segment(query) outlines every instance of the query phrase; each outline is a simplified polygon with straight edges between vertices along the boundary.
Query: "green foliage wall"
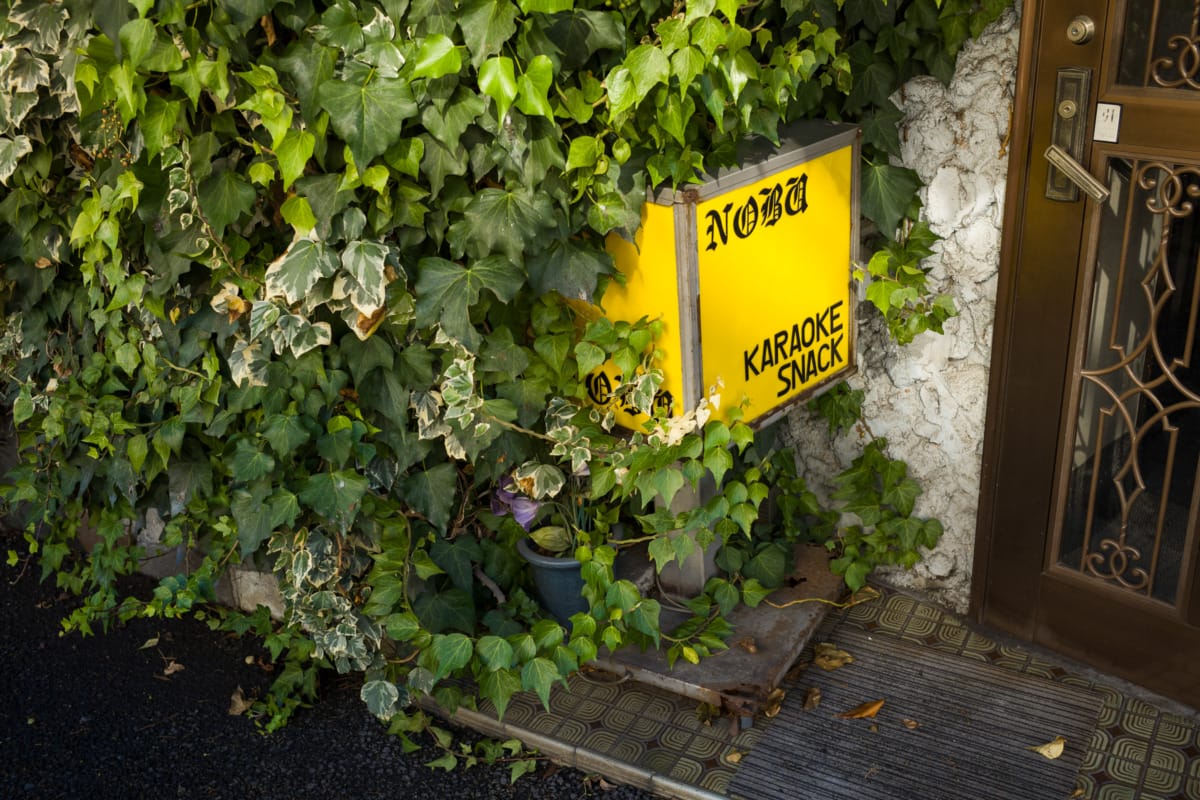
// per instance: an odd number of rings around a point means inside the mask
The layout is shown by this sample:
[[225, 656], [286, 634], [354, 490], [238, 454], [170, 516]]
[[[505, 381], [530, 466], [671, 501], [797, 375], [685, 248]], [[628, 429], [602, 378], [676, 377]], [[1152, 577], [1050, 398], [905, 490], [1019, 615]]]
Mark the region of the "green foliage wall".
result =
[[[394, 715], [411, 689], [457, 701], [441, 679], [469, 673], [500, 707], [520, 687], [541, 692], [604, 644], [658, 640], [657, 608], [611, 576], [612, 547], [584, 547], [593, 613], [569, 631], [537, 619], [512, 544], [522, 532], [488, 511], [491, 493], [516, 468], [536, 469], [544, 496], [589, 465], [596, 530], [633, 513], [647, 536], [682, 526], [725, 538], [754, 530], [771, 470], [753, 462], [746, 426], [705, 413], [625, 440], [584, 403], [583, 376], [606, 357], [632, 375], [627, 401], [648, 407], [656, 389], [652, 323], [586, 323], [564, 299], [593, 299], [613, 272], [603, 238], [634, 233], [647, 187], [683, 183], [731, 162], [737, 142], [751, 134], [773, 139], [786, 121], [811, 116], [860, 121], [864, 134], [864, 211], [892, 243], [869, 266], [875, 301], [900, 339], [940, 325], [953, 304], [930, 296], [918, 263], [932, 240], [915, 220], [916, 176], [888, 160], [898, 154], [898, 111], [887, 98], [907, 78], [926, 72], [948, 81], [959, 46], [1010, 5], [1006, 0], [702, 0], [695, 2], [580, 0], [21, 0], [0, 3], [0, 304], [0, 388], [21, 434], [22, 464], [9, 478], [7, 502], [33, 508], [28, 545], [59, 583], [88, 597], [67, 625], [84, 629], [124, 614], [183, 614], [211, 596], [213, 583], [229, 564], [252, 561], [278, 570], [290, 604], [292, 628], [276, 632], [262, 615], [221, 623], [271, 634], [273, 648], [294, 655], [280, 692], [304, 691], [311, 659], [369, 673], [364, 696], [381, 717]], [[197, 572], [164, 581], [152, 599], [120, 598], [113, 581], [142, 558], [126, 527], [152, 507], [167, 521], [162, 545], [199, 548], [206, 558]], [[708, 608], [761, 599], [763, 582], [734, 571], [672, 654], [692, 659], [721, 644]], [[652, 509], [702, 473], [728, 478], [711, 506], [682, 519]], [[77, 527], [86, 520], [101, 540], [90, 559], [70, 558]], [[688, 555], [656, 544], [659, 563]], [[270, 713], [287, 716], [282, 693]]]

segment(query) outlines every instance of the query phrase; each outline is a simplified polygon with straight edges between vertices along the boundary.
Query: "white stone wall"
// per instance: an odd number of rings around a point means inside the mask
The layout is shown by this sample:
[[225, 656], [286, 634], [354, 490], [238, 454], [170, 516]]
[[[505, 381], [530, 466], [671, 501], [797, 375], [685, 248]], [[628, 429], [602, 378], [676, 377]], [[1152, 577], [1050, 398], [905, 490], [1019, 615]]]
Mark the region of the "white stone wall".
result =
[[[866, 392], [865, 414], [874, 435], [888, 438], [890, 455], [908, 461], [911, 475], [925, 488], [914, 513], [939, 518], [946, 527], [941, 543], [914, 571], [889, 573], [889, 581], [925, 591], [950, 608], [965, 611], [969, 597], [976, 522], [1007, 162], [1007, 146], [1014, 89], [1019, 28], [1017, 11], [1011, 10], [961, 52], [954, 80], [948, 88], [932, 77], [915, 79], [893, 98], [906, 115], [902, 136], [904, 165], [916, 170], [926, 185], [921, 197], [931, 229], [943, 238], [930, 262], [932, 285], [955, 298], [960, 314], [946, 324], [944, 337], [926, 332], [905, 348], [892, 344], [874, 308], [860, 309], [859, 372], [850, 383]], [[843, 440], [831, 446], [823, 424], [802, 410], [789, 418], [789, 437], [801, 455], [802, 465], [814, 484], [848, 466], [858, 447]]]

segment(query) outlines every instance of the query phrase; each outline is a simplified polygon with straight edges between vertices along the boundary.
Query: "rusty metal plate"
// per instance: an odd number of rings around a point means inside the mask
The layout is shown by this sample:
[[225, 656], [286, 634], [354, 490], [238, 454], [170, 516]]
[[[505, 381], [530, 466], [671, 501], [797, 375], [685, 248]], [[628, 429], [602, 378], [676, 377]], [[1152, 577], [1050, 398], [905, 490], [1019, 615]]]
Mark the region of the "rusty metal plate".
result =
[[[752, 716], [764, 708], [772, 691], [777, 688], [830, 608], [829, 603], [837, 601], [847, 592], [843, 580], [829, 571], [827, 550], [820, 546], [798, 545], [796, 552], [795, 585], [774, 591], [758, 608], [739, 606], [728, 619], [734, 628], [729, 650], [701, 660], [697, 666], [680, 660], [669, 669], [664, 650], [641, 651], [634, 647], [622, 648], [612, 655], [598, 657], [592, 665], [607, 671], [718, 707], [724, 711], [742, 717]], [[686, 613], [663, 608], [662, 630], [668, 630], [687, 619]]]

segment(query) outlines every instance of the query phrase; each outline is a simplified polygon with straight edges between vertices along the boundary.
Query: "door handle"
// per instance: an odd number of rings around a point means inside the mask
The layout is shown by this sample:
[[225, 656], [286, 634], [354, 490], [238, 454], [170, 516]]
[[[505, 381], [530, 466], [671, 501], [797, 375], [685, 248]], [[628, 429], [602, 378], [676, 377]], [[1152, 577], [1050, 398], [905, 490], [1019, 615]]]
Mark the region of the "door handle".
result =
[[1055, 169], [1073, 185], [1079, 188], [1099, 203], [1105, 202], [1110, 197], [1110, 190], [1088, 172], [1086, 168], [1065, 150], [1057, 145], [1051, 145], [1045, 152], [1045, 157]]
[[[1058, 148], [1073, 162], [1079, 162], [1084, 156], [1089, 113], [1091, 70], [1084, 68], [1070, 67], [1057, 70], [1050, 144]], [[1048, 199], [1073, 203], [1079, 199], [1080, 181], [1070, 177], [1053, 159], [1046, 180], [1045, 195]]]

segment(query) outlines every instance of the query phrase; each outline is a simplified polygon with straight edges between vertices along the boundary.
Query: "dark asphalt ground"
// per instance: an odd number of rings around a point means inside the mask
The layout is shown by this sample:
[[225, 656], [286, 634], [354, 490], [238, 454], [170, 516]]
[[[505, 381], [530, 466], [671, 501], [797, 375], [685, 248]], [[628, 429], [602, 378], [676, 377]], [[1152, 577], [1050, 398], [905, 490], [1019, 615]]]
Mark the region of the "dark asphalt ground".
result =
[[[247, 717], [229, 715], [230, 699], [239, 686], [247, 694], [267, 687], [271, 676], [253, 661], [265, 653], [254, 640], [224, 636], [193, 620], [139, 620], [95, 637], [59, 636], [59, 622], [75, 601], [37, 580], [40, 567], [1, 563], [9, 548], [25, 551], [13, 535], [0, 532], [0, 798], [19, 800], [66, 798], [73, 800], [204, 798], [306, 800], [335, 799], [479, 798], [649, 800], [653, 796], [626, 786], [609, 787], [598, 778], [543, 762], [537, 772], [510, 785], [507, 766], [483, 766], [446, 773], [423, 766], [442, 753], [427, 742], [421, 751], [407, 755], [358, 699], [359, 679], [324, 675], [319, 703], [300, 711], [286, 728], [264, 737]], [[156, 636], [157, 645], [142, 646]]]

